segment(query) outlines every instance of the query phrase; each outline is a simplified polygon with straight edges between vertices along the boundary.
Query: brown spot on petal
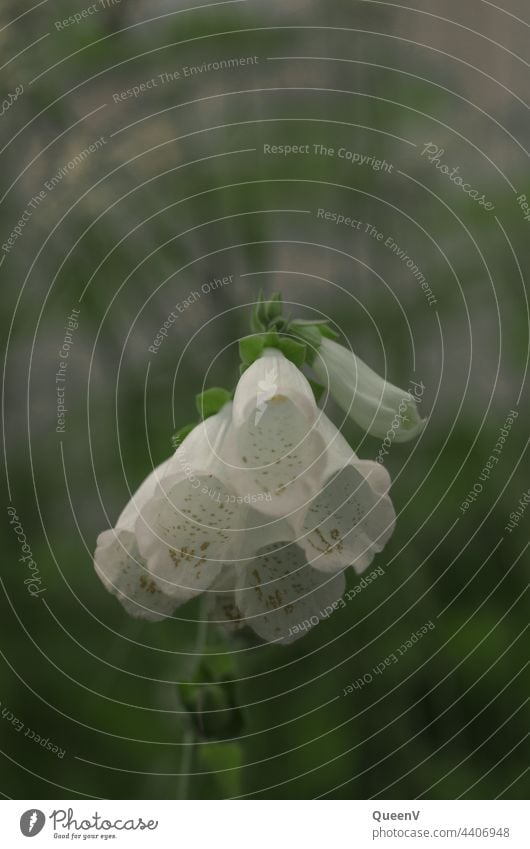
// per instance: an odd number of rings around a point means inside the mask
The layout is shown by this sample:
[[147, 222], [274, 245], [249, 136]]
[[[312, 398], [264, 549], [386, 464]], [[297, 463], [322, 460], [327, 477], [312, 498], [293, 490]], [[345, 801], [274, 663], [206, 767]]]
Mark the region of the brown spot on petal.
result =
[[224, 613], [227, 620], [234, 622], [241, 622], [241, 614], [237, 606], [234, 603], [230, 602], [222, 605], [222, 609]]
[[141, 575], [139, 579], [139, 583], [142, 588], [148, 593], [153, 594], [158, 591], [158, 589], [154, 581], [149, 579], [145, 575]]

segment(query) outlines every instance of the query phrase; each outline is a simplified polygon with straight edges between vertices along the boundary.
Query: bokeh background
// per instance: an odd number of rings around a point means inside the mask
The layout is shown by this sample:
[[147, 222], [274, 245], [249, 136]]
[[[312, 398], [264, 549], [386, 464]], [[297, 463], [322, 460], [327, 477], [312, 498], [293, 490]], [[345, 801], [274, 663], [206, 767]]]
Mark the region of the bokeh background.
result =
[[[511, 532], [506, 527], [528, 487], [528, 304], [525, 289], [530, 227], [517, 198], [530, 192], [528, 161], [529, 10], [523, 1], [433, 0], [410, 7], [392, 2], [325, 0], [222, 2], [192, 8], [175, 0], [100, 4], [66, 27], [56, 23], [90, 5], [50, 0], [36, 5], [4, 0], [1, 11], [2, 97], [23, 88], [1, 116], [1, 241], [3, 245], [33, 198], [59, 173], [9, 250], [2, 249], [4, 358], [4, 502], [15, 507], [46, 591], [32, 599], [24, 582], [28, 572], [6, 511], [0, 618], [1, 792], [12, 798], [175, 798], [183, 793], [180, 772], [193, 771], [186, 793], [193, 798], [371, 798], [522, 798], [528, 793], [528, 512]], [[172, 432], [194, 418], [194, 396], [204, 384], [233, 385], [237, 371], [236, 339], [247, 332], [249, 307], [260, 289], [282, 292], [293, 313], [331, 316], [363, 359], [399, 386], [422, 380], [428, 425], [417, 443], [393, 446], [386, 460], [399, 517], [394, 537], [376, 562], [385, 572], [343, 609], [288, 648], [236, 642], [238, 696], [246, 723], [239, 749], [204, 743], [190, 760], [175, 686], [189, 675], [199, 608], [191, 602], [175, 618], [156, 625], [131, 620], [94, 574], [91, 558], [97, 534], [115, 520], [130, 492], [169, 452]], [[65, 432], [57, 433], [56, 375], [68, 316], [80, 310], [67, 363]], [[398, 662], [346, 697], [347, 684], [369, 673], [428, 620], [436, 626]], [[495, 208], [488, 211], [469, 197], [421, 153], [429, 141]], [[209, 281], [232, 275], [231, 283], [201, 295], [175, 322], [156, 355], [148, 350], [172, 308]], [[467, 511], [460, 507], [477, 482], [511, 410], [518, 412], [497, 464]], [[351, 151], [388, 162], [384, 170], [313, 152], [313, 145]], [[374, 459], [381, 444], [345, 423], [343, 431], [361, 456]], [[436, 297], [430, 304], [415, 275], [384, 243], [389, 236], [416, 264]], [[185, 75], [183, 68], [252, 55], [255, 63]], [[310, 144], [310, 155], [266, 155], [265, 145]], [[320, 219], [320, 208], [362, 221], [359, 229]], [[117, 95], [154, 78], [159, 83], [123, 100]], [[35, 742], [28, 729], [60, 748], [63, 758]], [[99, 138], [99, 149], [66, 166]], [[341, 412], [329, 402], [326, 410], [339, 424]], [[385, 236], [379, 240], [365, 231], [368, 223]]]

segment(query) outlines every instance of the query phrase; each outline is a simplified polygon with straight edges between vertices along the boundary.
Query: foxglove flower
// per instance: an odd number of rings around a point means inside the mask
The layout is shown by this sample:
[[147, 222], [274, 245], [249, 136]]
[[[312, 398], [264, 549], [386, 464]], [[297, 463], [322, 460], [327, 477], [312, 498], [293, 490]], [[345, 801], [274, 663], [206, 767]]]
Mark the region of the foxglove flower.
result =
[[252, 629], [263, 641], [287, 644], [302, 636], [338, 606], [345, 589], [345, 580], [342, 571], [327, 575], [313, 568], [302, 549], [293, 540], [288, 531], [284, 540], [265, 544], [245, 563], [229, 568], [214, 586], [217, 594], [213, 602], [212, 618], [233, 630], [246, 626]]
[[424, 427], [425, 421], [419, 415], [416, 399], [408, 392], [398, 388], [379, 376], [350, 350], [327, 338], [322, 338], [313, 366], [317, 375], [343, 410], [362, 428], [372, 435], [383, 438], [391, 431], [395, 442], [404, 442], [415, 438]]
[[171, 458], [154, 469], [137, 490], [119, 517], [114, 529], [105, 531], [98, 536], [94, 562], [96, 572], [107, 589], [116, 596], [129, 614], [135, 617], [155, 621], [171, 615], [176, 606], [175, 600], [165, 594], [161, 586], [148, 571], [146, 564], [138, 549], [134, 528], [140, 511], [153, 496], [158, 482], [165, 472], [171, 468]]
[[241, 559], [252, 546], [252, 531], [248, 529], [249, 500], [232, 483], [233, 471], [230, 461], [234, 451], [232, 424], [232, 403], [226, 403], [220, 412], [206, 419], [191, 432], [177, 450], [171, 473], [160, 479], [154, 495], [143, 507], [135, 525], [138, 547], [148, 569], [165, 593], [181, 604], [209, 588], [226, 565]]
[[294, 520], [298, 543], [315, 568], [324, 572], [335, 572], [351, 565], [359, 573], [366, 569], [377, 552], [381, 551], [392, 534], [395, 523], [395, 513], [389, 496], [390, 478], [385, 468], [376, 462], [358, 459], [342, 435], [323, 413], [318, 424], [318, 430], [326, 445], [326, 466], [321, 487], [306, 510], [300, 512]]
[[324, 463], [324, 444], [315, 427], [320, 413], [310, 386], [304, 374], [277, 349], [265, 349], [264, 353], [242, 374], [235, 392], [233, 406], [233, 420], [240, 465], [237, 484], [240, 489], [259, 490], [267, 496], [259, 506], [260, 510], [271, 516], [284, 517], [308, 501], [311, 492], [318, 483]]
[[368, 432], [383, 437], [391, 431], [396, 442], [413, 438], [424, 427], [417, 410], [418, 399], [383, 380], [355, 355], [329, 339], [324, 327], [311, 322], [283, 320], [280, 298], [261, 302], [253, 319], [253, 334], [240, 341], [240, 353], [245, 369], [232, 399], [229, 390], [211, 388], [197, 397], [203, 422], [192, 429], [173, 456], [149, 475], [120, 516], [115, 529], [99, 535], [95, 559], [96, 570], [104, 583], [131, 614], [155, 620], [172, 614], [179, 605], [205, 593], [214, 619], [236, 629], [248, 624], [264, 641], [290, 643], [339, 606], [345, 585], [344, 570], [350, 566], [362, 573], [394, 532], [395, 514], [388, 492], [391, 481], [381, 464], [359, 459], [337, 429], [318, 408], [310, 384], [299, 369], [308, 362], [352, 418]]

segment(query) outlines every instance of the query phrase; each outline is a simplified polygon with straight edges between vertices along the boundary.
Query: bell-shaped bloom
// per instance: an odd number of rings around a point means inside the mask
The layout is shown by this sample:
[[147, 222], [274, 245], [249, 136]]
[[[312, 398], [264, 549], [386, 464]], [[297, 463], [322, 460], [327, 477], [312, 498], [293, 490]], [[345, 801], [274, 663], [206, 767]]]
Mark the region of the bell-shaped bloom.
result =
[[105, 531], [98, 536], [94, 562], [96, 572], [107, 589], [116, 596], [130, 615], [155, 621], [171, 615], [176, 606], [175, 600], [166, 595], [162, 587], [149, 572], [145, 562], [138, 549], [134, 528], [139, 512], [153, 496], [158, 482], [170, 467], [171, 459], [154, 469], [137, 490], [119, 517], [114, 529]]
[[332, 396], [347, 414], [362, 428], [371, 435], [383, 438], [391, 433], [394, 442], [404, 442], [416, 437], [424, 427], [426, 421], [421, 418], [418, 411], [417, 400], [412, 394], [393, 385], [381, 377], [369, 367], [350, 350], [328, 338], [323, 338], [313, 365], [315, 371], [320, 380], [329, 390]]
[[265, 349], [264, 353], [241, 376], [236, 389], [233, 404], [233, 419], [239, 463], [238, 489], [263, 494], [258, 509], [271, 516], [284, 517], [307, 502], [313, 489], [318, 484], [324, 463], [324, 444], [316, 428], [319, 413], [312, 390], [307, 380], [300, 370], [277, 349]]
[[298, 639], [338, 607], [345, 588], [345, 580], [342, 571], [327, 575], [313, 568], [302, 549], [292, 541], [288, 532], [286, 540], [269, 543], [261, 547], [246, 562], [230, 568], [220, 577], [214, 586], [217, 594], [213, 602], [211, 618], [233, 630], [246, 626], [252, 629], [263, 641], [286, 644]]
[[395, 514], [388, 492], [390, 485], [390, 478], [385, 468], [376, 462], [358, 459], [343, 436], [323, 413], [317, 427], [325, 443], [327, 463], [321, 487], [306, 510], [301, 510], [294, 520], [297, 541], [314, 568], [328, 573], [337, 571], [352, 565], [359, 574], [368, 567], [376, 553], [382, 550], [394, 530]]
[[150, 572], [166, 594], [180, 604], [208, 589], [226, 565], [243, 558], [245, 546], [251, 545], [252, 535], [247, 529], [248, 504], [233, 484], [234, 473], [230, 460], [233, 453], [232, 404], [228, 402], [219, 413], [200, 423], [187, 437], [176, 452], [171, 472], [160, 480], [153, 497], [143, 507], [135, 525], [138, 548]]
[[172, 614], [177, 607], [203, 592], [210, 598], [213, 618], [235, 629], [247, 624], [265, 641], [287, 643], [300, 637], [338, 606], [345, 587], [343, 570], [351, 564], [360, 573], [383, 548], [394, 527], [395, 515], [388, 493], [390, 482], [387, 471], [379, 464], [358, 459], [338, 430], [317, 407], [310, 387], [303, 374], [278, 351], [269, 350], [241, 376], [233, 401], [192, 430], [172, 457], [149, 475], [120, 516], [115, 529], [100, 535], [95, 556], [96, 569], [104, 583], [131, 614], [155, 620]]

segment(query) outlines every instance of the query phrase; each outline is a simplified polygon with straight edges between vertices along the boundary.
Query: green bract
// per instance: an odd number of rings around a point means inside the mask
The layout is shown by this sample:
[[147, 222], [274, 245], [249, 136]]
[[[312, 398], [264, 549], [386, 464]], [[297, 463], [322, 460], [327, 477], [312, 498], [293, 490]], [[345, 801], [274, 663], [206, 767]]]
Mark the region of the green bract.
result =
[[286, 319], [283, 314], [282, 295], [274, 292], [270, 300], [265, 300], [261, 291], [252, 313], [250, 322], [252, 334], [240, 340], [239, 349], [241, 362], [240, 369], [241, 374], [260, 357], [266, 348], [276, 348], [282, 352], [284, 356], [300, 369], [305, 364], [312, 365], [323, 337], [336, 338], [337, 334], [323, 320]]
[[199, 414], [203, 420], [208, 418], [218, 413], [227, 402], [231, 400], [233, 393], [223, 388], [212, 387], [206, 390], [202, 393], [196, 396], [196, 404]]

